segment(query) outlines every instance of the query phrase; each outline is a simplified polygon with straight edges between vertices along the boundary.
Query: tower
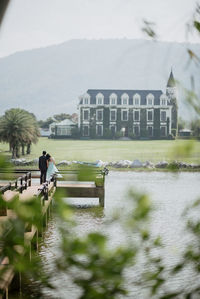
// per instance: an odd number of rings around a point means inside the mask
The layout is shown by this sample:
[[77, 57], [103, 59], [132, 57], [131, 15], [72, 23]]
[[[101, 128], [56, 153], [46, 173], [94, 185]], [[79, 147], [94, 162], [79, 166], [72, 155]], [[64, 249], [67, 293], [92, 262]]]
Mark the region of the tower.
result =
[[177, 96], [176, 85], [173, 74], [172, 69], [171, 70], [170, 75], [168, 80], [166, 89], [166, 93], [170, 99], [178, 97]]
[[169, 103], [172, 107], [171, 114], [171, 131], [175, 138], [177, 136], [178, 124], [178, 113], [177, 96], [177, 92], [176, 85], [173, 74], [172, 69], [171, 70], [170, 75], [168, 80], [166, 89], [166, 93], [169, 99]]

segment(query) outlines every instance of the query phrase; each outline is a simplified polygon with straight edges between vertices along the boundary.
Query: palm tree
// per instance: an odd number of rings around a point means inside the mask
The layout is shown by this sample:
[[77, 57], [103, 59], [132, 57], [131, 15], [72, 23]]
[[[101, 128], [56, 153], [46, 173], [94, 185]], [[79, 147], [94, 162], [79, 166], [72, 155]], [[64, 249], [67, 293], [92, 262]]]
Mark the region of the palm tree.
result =
[[31, 152], [31, 145], [32, 143], [36, 144], [38, 140], [38, 138], [40, 135], [39, 128], [35, 115], [31, 113], [28, 113], [30, 118], [30, 123], [31, 127], [29, 131], [29, 135], [28, 133], [26, 137], [27, 137], [26, 141], [25, 145], [26, 143], [27, 149], [26, 154], [30, 154]]
[[6, 142], [9, 143], [12, 153], [12, 157], [13, 159], [17, 157], [19, 157], [19, 150], [22, 145], [26, 145], [30, 147], [31, 143], [36, 143], [38, 139], [39, 133], [39, 131], [35, 117], [35, 116], [24, 110], [18, 108], [14, 108], [5, 112], [5, 116], [4, 114], [0, 119], [0, 141]]

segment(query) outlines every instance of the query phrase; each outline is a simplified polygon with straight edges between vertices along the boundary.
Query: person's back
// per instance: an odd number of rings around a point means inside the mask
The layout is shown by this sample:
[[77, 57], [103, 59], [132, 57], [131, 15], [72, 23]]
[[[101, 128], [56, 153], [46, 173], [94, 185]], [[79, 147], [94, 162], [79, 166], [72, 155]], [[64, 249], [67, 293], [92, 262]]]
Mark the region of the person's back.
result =
[[39, 168], [41, 173], [40, 178], [40, 184], [44, 183], [45, 181], [46, 183], [46, 177], [47, 167], [46, 152], [47, 151], [43, 151], [42, 155], [43, 153], [43, 155], [39, 157]]
[[43, 169], [44, 171], [47, 170], [47, 164], [46, 157], [47, 156], [43, 155], [39, 157], [39, 168], [42, 172]]

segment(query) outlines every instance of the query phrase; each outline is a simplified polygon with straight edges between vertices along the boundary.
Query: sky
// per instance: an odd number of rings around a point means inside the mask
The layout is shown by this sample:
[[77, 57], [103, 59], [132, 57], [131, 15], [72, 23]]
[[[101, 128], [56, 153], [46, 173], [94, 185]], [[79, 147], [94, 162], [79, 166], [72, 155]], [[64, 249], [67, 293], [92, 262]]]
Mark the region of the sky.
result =
[[159, 40], [167, 41], [190, 42], [199, 42], [199, 37], [192, 34], [188, 37], [186, 33], [186, 23], [191, 21], [197, 0], [12, 0], [7, 10], [2, 27], [0, 31], [0, 58], [23, 50], [43, 47], [64, 42], [71, 39], [91, 39], [126, 38], [130, 39], [135, 38], [145, 38], [145, 34], [140, 30], [143, 26], [143, 20], [153, 21], [156, 25], [155, 27]]

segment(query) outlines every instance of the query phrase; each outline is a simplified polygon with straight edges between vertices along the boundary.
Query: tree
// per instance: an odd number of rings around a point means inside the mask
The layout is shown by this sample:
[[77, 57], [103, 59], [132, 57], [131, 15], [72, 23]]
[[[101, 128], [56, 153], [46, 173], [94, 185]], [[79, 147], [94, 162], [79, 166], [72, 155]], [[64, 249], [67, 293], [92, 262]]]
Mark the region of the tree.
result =
[[31, 143], [36, 143], [40, 134], [39, 135], [39, 130], [35, 116], [24, 110], [18, 108], [14, 109], [7, 110], [0, 120], [0, 139], [1, 141], [9, 143], [12, 154], [12, 158], [19, 157], [19, 150], [22, 146], [24, 154], [24, 146], [27, 146], [27, 152], [30, 153], [30, 149]]
[[38, 126], [41, 128], [46, 129], [44, 128], [49, 128], [49, 125], [54, 122], [54, 119], [52, 117], [48, 117], [47, 119], [43, 121], [43, 120], [38, 121]]
[[178, 123], [178, 131], [183, 130], [181, 129], [185, 129], [186, 125], [186, 121], [184, 120], [180, 117], [179, 116]]
[[193, 130], [193, 134], [195, 137], [199, 137], [200, 135], [200, 119], [196, 119], [196, 120], [191, 121], [190, 125], [192, 132]]
[[56, 114], [53, 116], [57, 121], [61, 121], [67, 119], [71, 119], [71, 115], [70, 114], [62, 113], [60, 114]]

